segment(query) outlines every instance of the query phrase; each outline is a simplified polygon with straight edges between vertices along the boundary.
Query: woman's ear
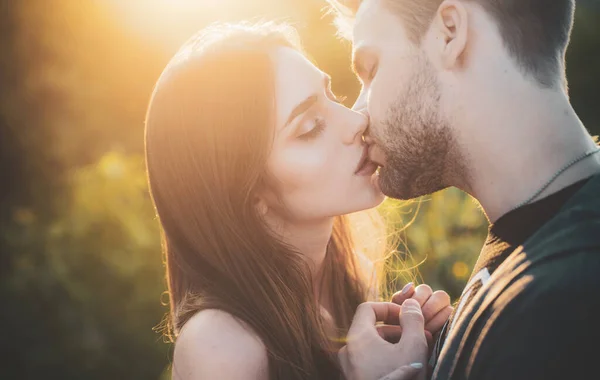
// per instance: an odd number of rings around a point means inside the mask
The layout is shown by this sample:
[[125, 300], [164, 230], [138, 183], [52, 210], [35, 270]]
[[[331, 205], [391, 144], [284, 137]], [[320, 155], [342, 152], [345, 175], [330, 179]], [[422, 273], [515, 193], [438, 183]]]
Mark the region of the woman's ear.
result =
[[468, 40], [468, 13], [466, 7], [461, 1], [453, 0], [445, 0], [439, 7], [432, 23], [432, 30], [434, 37], [429, 41], [434, 41], [434, 56], [442, 68], [449, 70], [461, 65], [462, 58], [466, 52], [466, 48]]
[[262, 198], [257, 196], [254, 202], [254, 206], [257, 212], [261, 217], [265, 217], [268, 212], [269, 208], [266, 201]]

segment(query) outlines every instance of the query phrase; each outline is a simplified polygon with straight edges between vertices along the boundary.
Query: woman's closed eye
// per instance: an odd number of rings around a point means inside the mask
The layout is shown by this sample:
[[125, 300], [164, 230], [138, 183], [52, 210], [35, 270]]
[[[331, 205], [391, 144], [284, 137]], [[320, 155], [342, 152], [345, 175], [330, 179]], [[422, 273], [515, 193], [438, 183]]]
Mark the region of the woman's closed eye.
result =
[[312, 127], [309, 131], [302, 134], [298, 136], [298, 139], [306, 141], [309, 141], [314, 139], [317, 137], [325, 130], [326, 124], [325, 120], [321, 117], [317, 117], [312, 123]]
[[[298, 135], [298, 139], [308, 141], [314, 139], [320, 135], [325, 129], [326, 123], [325, 119], [321, 116], [316, 116], [309, 125], [312, 127], [307, 131]], [[326, 97], [330, 100], [340, 104], [345, 100], [345, 97], [339, 97], [332, 92], [331, 86], [331, 82], [328, 77], [326, 77], [325, 90]], [[302, 131], [306, 128], [301, 128]]]

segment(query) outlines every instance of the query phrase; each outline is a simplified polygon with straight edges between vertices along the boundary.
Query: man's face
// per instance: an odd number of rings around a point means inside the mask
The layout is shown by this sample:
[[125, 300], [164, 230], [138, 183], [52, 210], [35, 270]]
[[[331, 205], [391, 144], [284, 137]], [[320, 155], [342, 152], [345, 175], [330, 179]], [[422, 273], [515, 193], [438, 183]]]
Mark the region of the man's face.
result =
[[367, 111], [370, 118], [370, 126], [366, 138], [370, 145], [370, 158], [381, 166], [379, 174], [379, 185], [384, 194], [399, 199], [408, 199], [437, 191], [451, 185], [451, 178], [457, 170], [454, 158], [457, 157], [457, 148], [452, 130], [440, 111], [440, 91], [435, 70], [421, 49], [409, 39], [401, 18], [385, 6], [383, 0], [364, 0], [357, 13], [353, 35], [353, 62], [355, 70], [364, 86], [354, 108]]

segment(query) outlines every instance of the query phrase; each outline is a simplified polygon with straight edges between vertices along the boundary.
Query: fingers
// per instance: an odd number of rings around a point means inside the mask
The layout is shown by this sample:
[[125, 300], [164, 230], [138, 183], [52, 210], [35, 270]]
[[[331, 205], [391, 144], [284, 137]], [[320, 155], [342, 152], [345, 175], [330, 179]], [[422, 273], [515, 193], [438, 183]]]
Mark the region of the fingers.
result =
[[[407, 299], [402, 305], [402, 311], [400, 317], [400, 322], [402, 329], [402, 336], [400, 340], [396, 345], [402, 351], [406, 358], [404, 363], [426, 363], [429, 349], [424, 328], [424, 318], [418, 301], [411, 299]], [[421, 373], [418, 377], [423, 379], [425, 374]]]
[[392, 298], [393, 303], [401, 304], [407, 299], [411, 298], [417, 301], [421, 306], [423, 315], [426, 322], [426, 329], [434, 334], [441, 329], [453, 310], [450, 306], [451, 302], [449, 295], [443, 291], [439, 291], [433, 292], [430, 286], [422, 284], [414, 288], [413, 284], [409, 283], [400, 291], [394, 294]]
[[426, 319], [426, 324], [425, 329], [430, 332], [434, 334], [441, 330], [453, 311], [453, 307], [449, 306], [446, 306], [429, 320]]
[[433, 293], [432, 289], [429, 285], [423, 284], [421, 284], [415, 288], [414, 294], [411, 298], [417, 300], [421, 306], [422, 308], [428, 300], [432, 295]]
[[[451, 304], [450, 297], [446, 292], [442, 291], [435, 291], [428, 298], [425, 303], [421, 303], [422, 309], [423, 314], [426, 321], [429, 321], [441, 311], [443, 310]], [[426, 291], [422, 291], [422, 293], [426, 293]]]
[[375, 332], [375, 326], [376, 322], [382, 322], [389, 325], [399, 324], [399, 315], [402, 309], [401, 306], [393, 303], [383, 302], [364, 302], [358, 306], [350, 328], [349, 335], [353, 332], [360, 331], [371, 331]]
[[433, 348], [434, 342], [433, 336], [431, 332], [427, 330], [425, 330], [425, 334], [427, 345], [429, 348]]
[[[401, 339], [402, 333], [402, 327], [398, 325], [376, 325], [376, 329], [380, 337], [390, 343], [397, 343]], [[433, 334], [440, 330], [446, 320], [442, 321], [440, 317], [440, 327], [432, 332], [426, 328], [424, 331], [428, 346], [432, 347], [433, 341]]]
[[[397, 343], [401, 339], [402, 333], [402, 327], [395, 325], [376, 325], [376, 329], [380, 337], [390, 343]], [[426, 330], [424, 331], [427, 344], [430, 347], [434, 344], [433, 335], [430, 331]]]
[[424, 338], [424, 319], [421, 308], [419, 304], [416, 300], [412, 299], [408, 299], [402, 304], [401, 311], [400, 324], [402, 328], [403, 332], [403, 337], [408, 335], [419, 336]]
[[415, 291], [414, 285], [411, 281], [403, 287], [403, 289], [395, 293], [392, 297], [392, 302], [401, 305], [405, 300], [410, 298], [414, 295]]
[[400, 367], [393, 372], [379, 379], [381, 380], [411, 380], [416, 378], [423, 369], [423, 363], [413, 363], [413, 364]]
[[402, 334], [402, 330], [401, 326], [397, 325], [377, 325], [376, 328], [379, 335], [385, 340], [390, 343], [397, 343], [400, 339]]

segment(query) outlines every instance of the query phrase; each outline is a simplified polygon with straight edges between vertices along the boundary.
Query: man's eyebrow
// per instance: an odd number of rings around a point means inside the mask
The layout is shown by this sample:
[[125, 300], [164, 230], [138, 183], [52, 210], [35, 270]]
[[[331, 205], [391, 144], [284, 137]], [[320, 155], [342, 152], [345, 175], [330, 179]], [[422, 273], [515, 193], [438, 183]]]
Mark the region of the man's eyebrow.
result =
[[316, 103], [318, 99], [318, 95], [311, 95], [295, 107], [291, 112], [287, 120], [284, 125], [284, 129], [286, 127], [295, 119], [300, 115], [304, 113], [309, 109]]

